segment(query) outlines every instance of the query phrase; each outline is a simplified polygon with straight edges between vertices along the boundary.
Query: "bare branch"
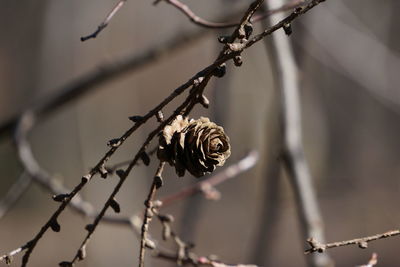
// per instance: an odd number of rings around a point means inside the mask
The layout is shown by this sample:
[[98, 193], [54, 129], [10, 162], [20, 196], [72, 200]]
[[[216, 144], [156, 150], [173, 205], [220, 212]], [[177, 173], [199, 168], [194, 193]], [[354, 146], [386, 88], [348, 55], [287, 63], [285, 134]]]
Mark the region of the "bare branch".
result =
[[148, 242], [147, 237], [148, 230], [149, 226], [149, 224], [154, 214], [153, 209], [155, 205], [153, 202], [157, 189], [161, 187], [162, 185], [162, 174], [165, 164], [165, 162], [160, 162], [159, 166], [153, 179], [153, 181], [147, 198], [145, 201], [145, 207], [146, 205], [145, 213], [141, 229], [141, 243], [139, 257], [139, 267], [143, 267], [144, 266], [145, 254], [146, 243]]
[[81, 38], [80, 40], [83, 42], [89, 39], [96, 38], [99, 33], [105, 28], [106, 28], [113, 17], [122, 7], [126, 1], [127, 0], [120, 0], [117, 4], [110, 12], [106, 17], [104, 21], [99, 25], [96, 31], [89, 35]]
[[204, 180], [193, 185], [187, 187], [174, 194], [161, 198], [161, 202], [163, 203], [162, 207], [170, 205], [178, 201], [198, 193], [203, 193], [206, 185], [214, 187], [222, 183], [239, 175], [239, 174], [248, 170], [254, 166], [258, 160], [258, 152], [253, 150], [247, 155], [242, 159], [236, 163], [231, 165], [222, 171]]
[[359, 266], [357, 267], [372, 267], [376, 265], [377, 265], [378, 261], [378, 257], [376, 253], [373, 253], [371, 257], [371, 258], [367, 264]]
[[[25, 110], [35, 110], [36, 116], [42, 116], [48, 114], [64, 105], [69, 103], [78, 98], [90, 92], [98, 86], [113, 79], [117, 78], [131, 71], [135, 71], [164, 58], [174, 52], [180, 51], [185, 47], [189, 46], [196, 42], [207, 34], [203, 29], [195, 32], [185, 32], [177, 34], [167, 41], [156, 44], [143, 53], [136, 53], [114, 62], [101, 65], [94, 70], [67, 84], [58, 89], [50, 90], [55, 93], [47, 95], [31, 105], [25, 108]], [[21, 112], [5, 121], [0, 126], [0, 135], [6, 132], [12, 131], [24, 111]]]
[[[277, 82], [280, 88], [281, 98], [281, 120], [283, 135], [283, 157], [285, 166], [288, 172], [292, 187], [295, 193], [298, 213], [304, 238], [311, 236], [318, 236], [318, 239], [324, 240], [323, 225], [323, 221], [319, 209], [317, 199], [307, 161], [305, 157], [302, 141], [302, 134], [301, 113], [299, 91], [298, 71], [289, 39], [282, 33], [272, 35], [272, 42], [271, 55], [276, 66], [276, 75], [278, 78]], [[331, 266], [334, 264], [327, 254], [321, 255], [316, 254], [316, 257], [308, 258], [310, 266], [319, 267], [324, 267]], [[271, 0], [265, 3], [268, 9], [271, 5], [280, 6], [285, 1], [279, 0]], [[303, 12], [305, 8], [298, 8], [292, 15]], [[312, 1], [306, 8], [316, 5], [319, 1]], [[277, 15], [279, 20], [284, 21], [280, 15]], [[285, 34], [291, 34], [286, 29]]]
[[318, 241], [314, 238], [313, 237], [308, 239], [307, 242], [310, 246], [310, 248], [305, 251], [305, 254], [310, 254], [316, 252], [322, 253], [326, 251], [327, 249], [351, 245], [358, 245], [360, 249], [361, 248], [364, 249], [368, 247], [368, 243], [370, 242], [395, 236], [400, 235], [400, 230], [392, 230], [387, 232], [366, 237], [358, 238], [350, 240], [336, 242], [323, 244]]

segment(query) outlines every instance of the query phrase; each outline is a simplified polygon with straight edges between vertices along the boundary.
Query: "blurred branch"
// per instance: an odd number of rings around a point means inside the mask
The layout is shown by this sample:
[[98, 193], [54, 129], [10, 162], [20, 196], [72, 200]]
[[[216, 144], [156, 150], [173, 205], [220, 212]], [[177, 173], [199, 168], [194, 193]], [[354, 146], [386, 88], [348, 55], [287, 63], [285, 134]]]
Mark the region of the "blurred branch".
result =
[[87, 40], [92, 38], [96, 38], [99, 33], [105, 28], [106, 28], [113, 17], [119, 10], [123, 6], [126, 1], [127, 0], [120, 0], [117, 4], [110, 12], [106, 17], [104, 21], [99, 25], [96, 31], [89, 35], [81, 38], [80, 40], [83, 42]]
[[327, 249], [351, 245], [358, 245], [360, 249], [364, 249], [368, 247], [368, 243], [374, 241], [400, 235], [400, 230], [393, 230], [387, 232], [366, 237], [358, 238], [350, 240], [328, 243], [325, 244], [318, 241], [314, 238], [313, 237], [308, 239], [307, 242], [310, 246], [310, 248], [305, 251], [305, 254], [310, 254], [316, 252], [322, 253], [326, 251]]
[[357, 267], [372, 267], [376, 265], [377, 265], [378, 261], [378, 255], [375, 253], [373, 253], [371, 257], [371, 258], [367, 264], [359, 266]]
[[236, 177], [240, 174], [246, 171], [251, 168], [257, 163], [259, 156], [257, 151], [253, 150], [238, 162], [229, 166], [222, 171], [204, 180], [193, 185], [187, 187], [171, 195], [165, 197], [161, 199], [162, 204], [163, 203], [162, 207], [168, 206], [173, 203], [198, 193], [203, 193], [207, 188], [216, 186], [228, 180]]
[[6, 194], [0, 202], [0, 219], [8, 212], [21, 197], [26, 191], [29, 187], [32, 181], [31, 177], [25, 172], [23, 172], [13, 184]]
[[[298, 71], [294, 57], [291, 44], [287, 36], [282, 31], [272, 36], [271, 56], [276, 69], [277, 82], [281, 96], [281, 118], [283, 137], [283, 163], [285, 164], [292, 187], [295, 194], [298, 213], [302, 229], [303, 235], [305, 239], [311, 236], [318, 236], [318, 239], [324, 240], [323, 225], [322, 217], [319, 210], [318, 203], [307, 161], [304, 152], [302, 141], [302, 134], [301, 113], [299, 91]], [[326, 253], [325, 255], [316, 254], [315, 257], [308, 258], [310, 266], [319, 267], [325, 267], [334, 265], [332, 261]], [[283, 0], [270, 0], [265, 3], [267, 9], [268, 7], [282, 5]], [[291, 33], [290, 24], [287, 24], [285, 32], [288, 36]], [[320, 1], [311, 1], [308, 5], [308, 7], [318, 3]], [[277, 20], [282, 20], [282, 16], [277, 15]], [[271, 19], [271, 25], [275, 20]]]
[[[203, 30], [192, 32], [188, 32], [180, 33], [166, 41], [157, 44], [145, 51], [128, 56], [114, 62], [105, 64], [88, 73], [58, 89], [53, 89], [53, 93], [43, 97], [38, 101], [28, 106], [24, 110], [34, 110], [38, 117], [48, 114], [64, 105], [69, 103], [76, 99], [81, 97], [100, 85], [111, 80], [119, 77], [131, 71], [135, 71], [158, 61], [168, 56], [172, 53], [180, 51], [184, 48], [189, 46], [199, 41], [207, 32]], [[22, 111], [4, 122], [0, 126], [0, 135], [13, 130], [23, 112]]]
[[[309, 42], [300, 42], [299, 45], [315, 59], [360, 85], [385, 107], [400, 115], [400, 96], [398, 88], [400, 82], [398, 71], [400, 68], [400, 58], [398, 54], [383, 43], [381, 39], [374, 36], [368, 28], [340, 1], [335, 1], [335, 5], [338, 6], [337, 15], [331, 10], [322, 10], [305, 21], [300, 21], [304, 25], [305, 37], [306, 39], [315, 41], [318, 45], [310, 51], [310, 47]], [[365, 58], [374, 63], [375, 64], [365, 64]], [[354, 21], [355, 27], [345, 21]], [[335, 31], [335, 36], [330, 34]]]
[[[215, 22], [211, 22], [204, 19], [195, 14], [189, 7], [178, 0], [156, 0], [153, 4], [157, 4], [162, 1], [163, 1], [173, 6], [183, 13], [187, 17], [191, 20], [190, 21], [199, 26], [207, 28], [215, 28], [219, 29], [224, 28], [229, 28], [238, 26], [241, 23], [233, 22], [220, 22], [222, 23]], [[291, 3], [285, 4], [278, 8], [268, 10], [262, 14], [253, 17], [250, 21], [253, 23], [264, 19], [273, 14], [280, 12], [287, 11], [294, 8], [299, 6], [305, 0], [293, 0]]]

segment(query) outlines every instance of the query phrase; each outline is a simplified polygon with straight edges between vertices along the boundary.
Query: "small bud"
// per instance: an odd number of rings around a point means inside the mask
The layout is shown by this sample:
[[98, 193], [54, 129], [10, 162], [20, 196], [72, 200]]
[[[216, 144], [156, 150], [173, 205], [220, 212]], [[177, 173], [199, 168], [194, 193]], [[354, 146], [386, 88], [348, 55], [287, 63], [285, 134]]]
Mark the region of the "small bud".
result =
[[285, 34], [289, 36], [292, 32], [292, 30], [291, 23], [285, 23], [283, 26], [283, 28], [285, 32]]
[[58, 195], [54, 195], [53, 194], [52, 199], [57, 202], [62, 202], [66, 200], [69, 196], [69, 194], [59, 194]]
[[78, 252], [78, 257], [79, 261], [81, 261], [86, 258], [86, 245], [85, 245], [79, 249]]
[[119, 170], [116, 170], [116, 175], [120, 178], [122, 179], [122, 177], [123, 179], [125, 175], [125, 171], [121, 169], [117, 169]]
[[101, 165], [99, 168], [99, 172], [101, 177], [105, 179], [106, 177], [107, 179], [108, 172], [104, 165]]
[[8, 265], [12, 265], [11, 264], [13, 260], [13, 257], [9, 255], [6, 255], [4, 259], [6, 264]]
[[234, 57], [233, 61], [234, 59], [234, 62], [235, 66], [240, 67], [243, 63], [241, 56], [237, 56], [235, 57]]
[[94, 229], [94, 225], [92, 224], [88, 224], [85, 226], [85, 230], [89, 231], [87, 232], [92, 232]]
[[219, 78], [223, 77], [226, 73], [226, 64], [224, 63], [219, 66], [217, 67], [216, 68], [214, 72], [213, 75]]
[[91, 179], [91, 175], [89, 174], [84, 176], [83, 176], [81, 180], [82, 183], [86, 183]]
[[237, 52], [243, 50], [243, 46], [244, 48], [243, 44], [239, 43], [229, 43], [227, 44], [230, 50], [234, 52]]
[[116, 139], [112, 139], [107, 142], [107, 146], [114, 148], [119, 147], [121, 144], [121, 142], [119, 138], [114, 138]]
[[161, 123], [162, 122], [164, 121], [164, 116], [162, 111], [160, 110], [159, 110], [156, 115], [157, 121]]
[[155, 176], [154, 178], [154, 182], [157, 190], [158, 189], [161, 187], [162, 187], [163, 183], [163, 180], [161, 176]]
[[299, 14], [303, 11], [303, 7], [298, 7], [294, 9], [294, 14]]
[[219, 42], [223, 44], [226, 44], [229, 40], [230, 37], [228, 36], [219, 36], [218, 39]]
[[251, 23], [249, 22], [244, 25], [245, 37], [246, 39], [250, 39], [249, 38], [253, 32], [253, 27]]
[[147, 248], [151, 249], [155, 249], [156, 247], [155, 243], [153, 243], [155, 242], [149, 239], [146, 239], [145, 244]]
[[140, 157], [143, 162], [146, 166], [149, 166], [150, 162], [150, 158], [146, 152], [144, 150], [140, 155]]
[[60, 262], [59, 265], [61, 267], [72, 267], [73, 266], [71, 262], [63, 261], [64, 262]]
[[162, 231], [162, 237], [164, 241], [168, 240], [171, 236], [171, 228], [169, 224], [167, 223], [163, 223], [162, 226], [163, 226]]
[[364, 241], [358, 243], [359, 248], [364, 249], [368, 248], [368, 242]]
[[160, 215], [157, 217], [161, 220], [160, 221], [164, 222], [168, 222], [169, 223], [174, 221], [174, 217], [172, 215], [168, 214], [164, 215]]
[[55, 232], [60, 232], [61, 228], [59, 224], [56, 219], [52, 219], [54, 220], [50, 221], [50, 228]]
[[120, 206], [118, 202], [113, 198], [114, 199], [111, 199], [110, 204], [111, 208], [115, 211], [113, 212], [119, 213], [120, 211]]
[[152, 206], [155, 208], [160, 208], [162, 205], [163, 204], [162, 201], [158, 200], [154, 200], [152, 203]]
[[199, 101], [201, 105], [205, 108], [209, 108], [209, 103], [210, 103], [206, 96], [202, 95], [201, 94], [200, 100], [201, 101]]
[[238, 38], [240, 39], [244, 39], [246, 37], [246, 33], [243, 25], [242, 24], [239, 28], [238, 33]]
[[143, 120], [143, 117], [141, 116], [131, 116], [130, 115], [129, 120], [132, 120], [130, 121], [137, 123], [135, 122], [139, 122]]

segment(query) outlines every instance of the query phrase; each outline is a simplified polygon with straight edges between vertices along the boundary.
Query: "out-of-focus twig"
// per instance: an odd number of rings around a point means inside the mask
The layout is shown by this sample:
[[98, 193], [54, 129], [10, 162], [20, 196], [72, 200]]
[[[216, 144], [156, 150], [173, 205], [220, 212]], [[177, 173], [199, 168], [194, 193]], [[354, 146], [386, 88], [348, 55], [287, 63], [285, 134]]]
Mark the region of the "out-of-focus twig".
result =
[[29, 187], [32, 181], [32, 178], [25, 172], [23, 172], [13, 184], [4, 197], [1, 199], [0, 204], [0, 219], [9, 211], [20, 198]]
[[106, 28], [113, 17], [122, 7], [126, 1], [127, 0], [120, 0], [117, 4], [109, 13], [106, 17], [105, 19], [92, 34], [83, 37], [82, 36], [80, 40], [83, 42], [89, 39], [96, 38], [99, 33], [105, 28]]
[[392, 230], [387, 232], [366, 237], [359, 238], [348, 240], [330, 243], [325, 244], [314, 238], [313, 237], [308, 239], [307, 241], [310, 246], [310, 248], [305, 251], [305, 254], [310, 254], [316, 252], [322, 253], [326, 251], [327, 249], [351, 245], [358, 245], [360, 249], [361, 248], [364, 249], [368, 247], [368, 243], [374, 241], [400, 235], [400, 230]]
[[[339, 8], [337, 12], [330, 10], [321, 10], [321, 13], [315, 14], [304, 21], [299, 22], [304, 25], [305, 38], [318, 44], [309, 51], [311, 46], [307, 42], [300, 42], [299, 44], [309, 55], [325, 65], [355, 82], [363, 88], [373, 97], [380, 102], [382, 106], [389, 109], [400, 115], [400, 94], [398, 89], [398, 85], [400, 81], [398, 71], [400, 68], [400, 58], [397, 52], [386, 45], [381, 39], [374, 36], [370, 29], [356, 16], [352, 13], [346, 5], [340, 1], [335, 1], [335, 5]], [[365, 64], [365, 57], [375, 64]], [[346, 23], [347, 20], [353, 21], [354, 23]], [[330, 35], [331, 32], [335, 32], [335, 36]], [[365, 51], [373, 51], [373, 53], [369, 53]]]
[[[204, 37], [207, 32], [204, 29], [192, 32], [182, 32], [164, 42], [158, 43], [148, 49], [148, 50], [128, 56], [110, 63], [103, 64], [90, 72], [85, 74], [73, 81], [58, 89], [51, 90], [53, 93], [40, 98], [40, 100], [26, 107], [24, 110], [34, 110], [38, 117], [48, 114], [64, 105], [69, 103], [86, 94], [98, 86], [113, 79], [120, 77], [128, 72], [137, 70], [143, 68], [164, 58], [172, 53], [177, 52], [199, 41], [200, 38]], [[13, 130], [20, 117], [24, 111], [22, 111], [0, 124], [0, 135]]]
[[364, 265], [356, 266], [359, 267], [372, 267], [376, 265], [377, 265], [378, 261], [378, 257], [377, 253], [373, 253], [368, 263]]
[[257, 163], [259, 156], [257, 151], [253, 150], [246, 156], [236, 163], [229, 166], [222, 171], [204, 180], [193, 185], [187, 187], [181, 190], [174, 194], [161, 198], [162, 203], [163, 203], [162, 207], [167, 206], [177, 201], [181, 200], [197, 193], [204, 193], [204, 190], [210, 186], [213, 187], [226, 181], [233, 178], [237, 177], [239, 174], [248, 170], [254, 166]]
[[[311, 236], [318, 236], [318, 239], [324, 240], [323, 223], [322, 217], [320, 213], [307, 161], [304, 154], [302, 139], [302, 131], [298, 73], [290, 41], [284, 33], [280, 32], [273, 35], [272, 39], [271, 56], [276, 69], [277, 82], [281, 96], [281, 123], [283, 134], [283, 159], [296, 199], [297, 208], [303, 234], [305, 239]], [[332, 261], [327, 254], [316, 254], [315, 257], [308, 258], [310, 266], [319, 267], [325, 267], [334, 265]], [[274, 6], [279, 6], [283, 4], [284, 0], [270, 0], [265, 3], [268, 9]], [[271, 18], [271, 24], [275, 23], [274, 19], [281, 21], [283, 17], [278, 14], [276, 18]], [[285, 31], [286, 34], [290, 34], [290, 24], [287, 24]], [[317, 4], [318, 0], [313, 2]], [[309, 5], [313, 4], [311, 1]]]
[[[183, 13], [187, 17], [191, 20], [190, 21], [199, 26], [207, 28], [215, 28], [219, 29], [224, 28], [229, 28], [238, 26], [241, 23], [235, 22], [214, 22], [208, 21], [200, 17], [193, 12], [189, 7], [178, 0], [156, 0], [155, 3], [156, 4], [159, 2], [163, 1], [173, 6]], [[280, 7], [273, 9], [268, 10], [262, 14], [253, 17], [250, 21], [254, 23], [262, 20], [273, 14], [274, 14], [292, 9], [300, 5], [305, 0], [293, 0], [291, 3], [285, 4]]]

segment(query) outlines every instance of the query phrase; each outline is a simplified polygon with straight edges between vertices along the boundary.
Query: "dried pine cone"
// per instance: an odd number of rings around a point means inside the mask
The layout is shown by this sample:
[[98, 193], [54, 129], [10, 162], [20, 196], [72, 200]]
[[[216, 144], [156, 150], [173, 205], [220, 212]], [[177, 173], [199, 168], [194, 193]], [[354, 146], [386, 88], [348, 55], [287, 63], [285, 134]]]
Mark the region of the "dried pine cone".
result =
[[157, 155], [159, 159], [168, 162], [171, 166], [175, 166], [176, 172], [179, 176], [183, 176], [187, 170], [196, 177], [200, 177], [215, 170], [216, 166], [223, 166], [226, 159], [231, 155], [229, 139], [225, 134], [223, 128], [212, 122], [207, 118], [202, 117], [197, 120], [189, 120], [179, 115], [171, 124], [165, 127], [160, 136], [160, 142]]

